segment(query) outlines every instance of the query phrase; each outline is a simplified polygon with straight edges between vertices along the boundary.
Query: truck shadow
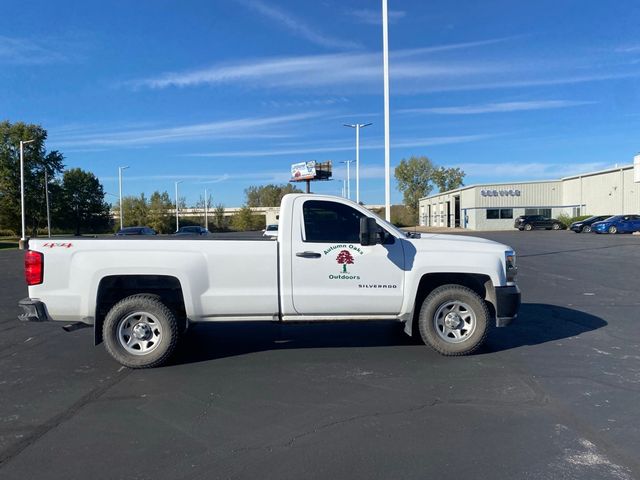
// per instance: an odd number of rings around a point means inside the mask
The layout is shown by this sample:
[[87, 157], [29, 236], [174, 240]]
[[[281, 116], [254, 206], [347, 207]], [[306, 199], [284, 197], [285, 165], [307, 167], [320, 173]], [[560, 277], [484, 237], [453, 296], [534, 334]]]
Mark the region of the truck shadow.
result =
[[[181, 342], [172, 364], [188, 364], [270, 350], [331, 348], [402, 347], [415, 347], [421, 345], [421, 340], [405, 335], [403, 325], [397, 322], [376, 321], [372, 322], [277, 323], [273, 322], [225, 322], [193, 325]], [[598, 317], [576, 310], [553, 305], [528, 303], [522, 305], [519, 318], [510, 327], [493, 330], [487, 342], [475, 355], [480, 355], [551, 342], [579, 335], [606, 326], [607, 322]], [[431, 352], [426, 348], [418, 351]]]

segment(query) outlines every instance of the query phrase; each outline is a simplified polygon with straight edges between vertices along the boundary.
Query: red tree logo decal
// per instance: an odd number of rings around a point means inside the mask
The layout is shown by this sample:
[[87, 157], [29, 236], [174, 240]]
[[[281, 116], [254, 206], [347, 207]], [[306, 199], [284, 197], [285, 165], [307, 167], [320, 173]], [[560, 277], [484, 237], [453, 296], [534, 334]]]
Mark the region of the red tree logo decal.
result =
[[346, 250], [341, 250], [343, 251], [340, 251], [336, 259], [337, 263], [343, 265], [343, 268], [342, 273], [348, 273], [347, 270], [347, 264], [354, 264], [354, 259], [350, 252]]

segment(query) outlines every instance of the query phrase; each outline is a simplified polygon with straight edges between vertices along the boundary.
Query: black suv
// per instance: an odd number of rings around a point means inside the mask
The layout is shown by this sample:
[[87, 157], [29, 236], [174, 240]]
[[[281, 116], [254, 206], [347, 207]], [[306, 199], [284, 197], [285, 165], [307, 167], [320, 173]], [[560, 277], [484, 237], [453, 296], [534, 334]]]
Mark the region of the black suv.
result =
[[516, 218], [513, 226], [521, 231], [530, 231], [534, 229], [559, 230], [563, 228], [561, 222], [556, 219], [550, 218], [540, 215], [523, 215]]

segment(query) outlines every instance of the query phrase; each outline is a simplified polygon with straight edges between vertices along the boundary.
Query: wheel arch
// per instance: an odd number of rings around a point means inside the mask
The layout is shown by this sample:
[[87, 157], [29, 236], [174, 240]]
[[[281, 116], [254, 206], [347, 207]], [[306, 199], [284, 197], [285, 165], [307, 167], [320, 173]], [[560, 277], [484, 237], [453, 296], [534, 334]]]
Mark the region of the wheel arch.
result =
[[174, 312], [183, 329], [188, 325], [183, 286], [177, 277], [169, 275], [158, 275], [143, 274], [139, 275], [107, 275], [100, 279], [97, 290], [96, 297], [94, 331], [94, 345], [102, 343], [102, 328], [104, 320], [109, 310], [122, 299], [138, 294], [146, 294], [157, 298]]
[[444, 285], [450, 284], [461, 285], [471, 289], [479, 295], [486, 303], [492, 318], [496, 317], [496, 297], [494, 285], [489, 275], [477, 273], [453, 272], [439, 272], [435, 273], [426, 273], [420, 279], [413, 305], [411, 320], [405, 323], [405, 332], [410, 335], [418, 331], [417, 324], [421, 305], [424, 300], [434, 289]]

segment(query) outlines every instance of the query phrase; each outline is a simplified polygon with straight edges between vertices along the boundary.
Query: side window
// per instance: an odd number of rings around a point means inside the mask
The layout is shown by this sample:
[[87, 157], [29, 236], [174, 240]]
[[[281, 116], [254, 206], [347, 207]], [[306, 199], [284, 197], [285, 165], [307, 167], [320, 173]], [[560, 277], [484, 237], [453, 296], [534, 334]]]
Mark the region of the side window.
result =
[[500, 218], [499, 213], [500, 212], [499, 209], [487, 209], [486, 212], [486, 218], [489, 219], [496, 219]]
[[364, 215], [351, 207], [340, 203], [325, 201], [308, 200], [303, 203], [303, 212], [305, 231], [305, 242], [332, 243], [336, 243], [340, 242], [349, 243], [359, 243], [360, 220]]
[[512, 219], [513, 217], [513, 209], [500, 209], [500, 218], [503, 219]]

